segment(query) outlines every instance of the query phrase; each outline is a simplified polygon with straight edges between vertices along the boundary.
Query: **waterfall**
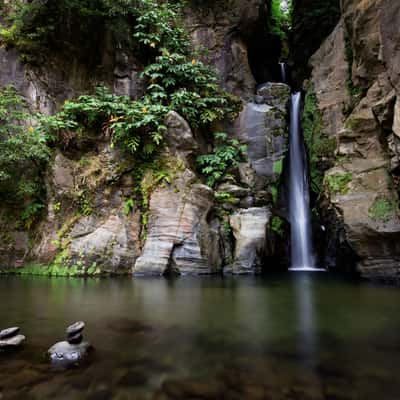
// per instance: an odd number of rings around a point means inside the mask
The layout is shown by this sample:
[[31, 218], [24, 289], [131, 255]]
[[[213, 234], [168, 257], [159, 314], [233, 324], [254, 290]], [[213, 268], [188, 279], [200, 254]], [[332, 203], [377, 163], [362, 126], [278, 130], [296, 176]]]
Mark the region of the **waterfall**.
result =
[[280, 67], [281, 75], [281, 79], [282, 83], [288, 84], [287, 80], [286, 67], [286, 63], [282, 62], [279, 63]]
[[301, 105], [301, 92], [292, 94], [290, 112], [290, 156], [289, 203], [291, 230], [291, 270], [314, 270], [314, 265], [312, 245], [311, 214], [310, 210], [309, 187], [304, 144], [301, 133], [300, 113]]

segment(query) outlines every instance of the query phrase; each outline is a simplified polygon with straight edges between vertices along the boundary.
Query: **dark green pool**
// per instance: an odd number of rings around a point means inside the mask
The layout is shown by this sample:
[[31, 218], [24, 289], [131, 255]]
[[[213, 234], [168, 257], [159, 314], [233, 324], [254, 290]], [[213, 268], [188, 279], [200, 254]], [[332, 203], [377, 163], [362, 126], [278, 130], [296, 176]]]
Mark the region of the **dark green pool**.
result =
[[[370, 400], [400, 400], [400, 289], [381, 287], [339, 280], [328, 274], [294, 273], [274, 278], [209, 278], [92, 280], [0, 277], [0, 329], [18, 324], [28, 339], [23, 349], [14, 354], [0, 354], [0, 399], [134, 399], [192, 399], [343, 400], [347, 399]], [[85, 337], [97, 348], [90, 363], [79, 369], [59, 372], [52, 370], [42, 357], [49, 346], [64, 338], [65, 326], [79, 319], [86, 321]]]

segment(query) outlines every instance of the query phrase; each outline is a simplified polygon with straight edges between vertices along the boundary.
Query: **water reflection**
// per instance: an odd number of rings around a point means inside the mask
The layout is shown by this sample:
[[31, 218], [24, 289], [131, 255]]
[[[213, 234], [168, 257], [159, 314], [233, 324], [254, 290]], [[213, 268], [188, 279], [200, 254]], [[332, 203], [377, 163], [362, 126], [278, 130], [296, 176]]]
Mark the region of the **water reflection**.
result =
[[[338, 398], [371, 400], [370, 393], [376, 397], [384, 389], [388, 400], [398, 390], [396, 372], [399, 366], [400, 339], [399, 291], [335, 281], [327, 275], [322, 276], [300, 273], [274, 279], [254, 278], [187, 278], [174, 280], [152, 279], [136, 279], [96, 280], [8, 278], [0, 278], [0, 319], [2, 326], [21, 325], [28, 338], [26, 348], [9, 359], [0, 354], [0, 386], [10, 394], [14, 389], [17, 397], [23, 392], [26, 398], [38, 399], [57, 398], [85, 398], [104, 382], [116, 398], [152, 398], [166, 381], [187, 379], [218, 383], [218, 387], [235, 391], [236, 398], [252, 398], [243, 394], [249, 385], [261, 391], [267, 391], [274, 400], [299, 399], [324, 399]], [[65, 375], [54, 375], [39, 357], [50, 345], [63, 337], [65, 325], [79, 319], [87, 321], [86, 336], [97, 348], [95, 362], [83, 371], [72, 371]], [[341, 388], [346, 388], [346, 397], [340, 392]], [[31, 375], [20, 372], [29, 370]]]

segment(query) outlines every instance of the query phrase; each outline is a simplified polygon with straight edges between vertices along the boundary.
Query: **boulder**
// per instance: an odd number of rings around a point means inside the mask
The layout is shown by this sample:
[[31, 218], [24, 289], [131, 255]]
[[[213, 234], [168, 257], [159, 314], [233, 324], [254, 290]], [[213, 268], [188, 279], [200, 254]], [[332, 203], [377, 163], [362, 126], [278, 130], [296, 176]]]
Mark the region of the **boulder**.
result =
[[270, 211], [266, 208], [248, 208], [250, 209], [240, 210], [230, 217], [230, 224], [232, 228], [235, 241], [234, 259], [232, 269], [232, 274], [251, 274], [260, 273], [265, 265], [265, 260], [268, 254], [268, 249], [267, 230], [271, 215]]
[[202, 184], [195, 184], [188, 186], [184, 177], [189, 178], [191, 174], [188, 170], [174, 183], [175, 189], [172, 184], [157, 188], [151, 196], [149, 212], [149, 221], [147, 231], [147, 238], [142, 254], [136, 262], [132, 272], [136, 275], [162, 275], [168, 272], [174, 272], [182, 274], [207, 274], [216, 272], [221, 269], [222, 261], [218, 229], [211, 226], [207, 221], [208, 214], [213, 205], [214, 194], [212, 189]]
[[88, 342], [82, 342], [79, 344], [71, 344], [66, 341], [62, 341], [57, 343], [51, 347], [48, 351], [49, 358], [51, 363], [56, 366], [67, 367], [73, 366], [84, 360], [88, 356], [91, 346]]

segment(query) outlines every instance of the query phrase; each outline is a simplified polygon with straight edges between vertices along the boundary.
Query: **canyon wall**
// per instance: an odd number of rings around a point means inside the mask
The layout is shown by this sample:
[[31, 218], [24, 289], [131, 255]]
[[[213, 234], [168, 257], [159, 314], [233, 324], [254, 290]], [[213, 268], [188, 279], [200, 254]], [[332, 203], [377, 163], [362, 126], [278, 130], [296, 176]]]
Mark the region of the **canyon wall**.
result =
[[[159, 156], [157, 170], [145, 170], [139, 184], [135, 178], [136, 169], [141, 168], [127, 154], [112, 145], [110, 136], [104, 130], [80, 142], [54, 148], [50, 164], [43, 172], [46, 189], [45, 207], [40, 217], [27, 226], [19, 220], [24, 204], [1, 206], [1, 223], [0, 263], [1, 267], [39, 270], [43, 268], [51, 274], [84, 275], [133, 273], [137, 275], [189, 274], [232, 273], [258, 273], [269, 267], [267, 258], [272, 256], [277, 235], [271, 228], [273, 199], [280, 183], [281, 167], [287, 147], [287, 106], [290, 90], [286, 85], [270, 83], [256, 90], [257, 84], [272, 79], [278, 62], [279, 40], [267, 29], [268, 3], [262, 0], [189, 3], [184, 10], [185, 29], [190, 33], [194, 50], [208, 49], [207, 54], [200, 55], [203, 61], [216, 67], [221, 86], [240, 98], [244, 108], [235, 122], [221, 124], [231, 137], [248, 146], [247, 155], [214, 189], [206, 185], [193, 160], [211, 149], [209, 133], [194, 129], [176, 112], [170, 112], [166, 118], [165, 144]], [[0, 86], [11, 84], [24, 96], [32, 110], [51, 116], [66, 101], [83, 93], [91, 93], [98, 84], [105, 84], [116, 94], [138, 98], [144, 91], [144, 82], [140, 74], [145, 63], [138, 53], [112, 43], [107, 32], [102, 32], [101, 38], [92, 45], [90, 63], [77, 56], [66, 59], [64, 52], [49, 50], [41, 64], [22, 61], [18, 51], [9, 47], [0, 47]], [[145, 204], [138, 204], [135, 199], [138, 191], [146, 192]]]
[[399, 190], [399, 138], [400, 89], [399, 82], [400, 70], [398, 61], [400, 56], [397, 27], [400, 22], [400, 4], [389, 0], [369, 1], [341, 0], [342, 17], [336, 28], [312, 57], [309, 64], [312, 71], [310, 80], [306, 82], [306, 88], [315, 94], [317, 101], [317, 110], [321, 113], [323, 133], [337, 142], [331, 167], [325, 174], [324, 194], [319, 201], [324, 221], [329, 230], [328, 239], [329, 256], [336, 259], [338, 268], [344, 267], [345, 261], [342, 256], [356, 263], [357, 270], [363, 277], [398, 282], [400, 275], [400, 228], [398, 194]]

